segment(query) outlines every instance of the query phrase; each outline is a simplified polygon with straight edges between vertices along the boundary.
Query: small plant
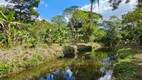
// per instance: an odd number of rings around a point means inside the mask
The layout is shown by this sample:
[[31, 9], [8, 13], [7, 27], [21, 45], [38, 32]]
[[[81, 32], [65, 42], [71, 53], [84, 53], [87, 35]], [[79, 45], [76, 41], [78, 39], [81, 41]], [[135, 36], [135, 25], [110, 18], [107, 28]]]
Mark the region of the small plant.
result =
[[115, 76], [117, 80], [135, 80], [133, 79], [138, 80], [134, 78], [137, 76], [135, 75], [137, 75], [135, 71], [134, 72], [134, 67], [130, 65], [127, 63], [120, 63], [122, 64], [117, 64], [114, 69], [114, 76]]
[[33, 67], [39, 63], [39, 61], [37, 57], [35, 57], [31, 60], [29, 60], [25, 62], [25, 68], [28, 68], [26, 69]]
[[108, 54], [103, 52], [92, 52], [90, 56], [92, 59], [96, 59], [101, 60], [108, 57]]
[[82, 55], [81, 60], [85, 60], [85, 56], [83, 56]]
[[10, 65], [6, 62], [0, 62], [0, 74], [6, 74], [10, 72], [11, 70]]

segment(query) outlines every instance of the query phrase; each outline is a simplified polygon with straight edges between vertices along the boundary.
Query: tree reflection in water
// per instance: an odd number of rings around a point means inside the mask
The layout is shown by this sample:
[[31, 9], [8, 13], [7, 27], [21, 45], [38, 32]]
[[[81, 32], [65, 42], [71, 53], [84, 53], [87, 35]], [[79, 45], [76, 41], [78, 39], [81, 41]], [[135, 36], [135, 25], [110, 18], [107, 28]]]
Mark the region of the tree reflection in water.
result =
[[[67, 67], [66, 71], [64, 72], [59, 71], [59, 70], [55, 72], [52, 73], [54, 74], [49, 74], [47, 75], [47, 79], [46, 80], [76, 80], [75, 77], [74, 75], [73, 77], [73, 72], [71, 71], [72, 70]], [[42, 76], [42, 78], [39, 80], [45, 80]]]

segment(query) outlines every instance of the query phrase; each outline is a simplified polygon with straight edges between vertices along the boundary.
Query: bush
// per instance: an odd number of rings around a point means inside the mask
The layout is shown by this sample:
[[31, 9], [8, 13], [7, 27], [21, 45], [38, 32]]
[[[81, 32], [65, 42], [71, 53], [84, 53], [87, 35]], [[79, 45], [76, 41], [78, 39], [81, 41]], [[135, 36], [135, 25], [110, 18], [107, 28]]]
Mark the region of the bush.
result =
[[75, 51], [74, 47], [68, 46], [64, 46], [64, 51], [63, 49], [64, 57], [70, 58], [73, 58], [75, 55]]
[[11, 69], [8, 63], [4, 62], [0, 62], [0, 74], [5, 74], [11, 71]]
[[77, 45], [78, 50], [77, 48], [77, 50], [80, 52], [92, 52], [92, 46], [79, 45]]

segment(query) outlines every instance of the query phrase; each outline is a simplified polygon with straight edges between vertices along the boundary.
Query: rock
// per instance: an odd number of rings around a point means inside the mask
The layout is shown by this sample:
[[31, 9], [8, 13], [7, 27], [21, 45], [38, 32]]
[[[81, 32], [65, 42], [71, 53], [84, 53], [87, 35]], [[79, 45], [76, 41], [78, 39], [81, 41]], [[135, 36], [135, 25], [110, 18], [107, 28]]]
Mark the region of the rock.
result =
[[91, 57], [87, 54], [85, 53], [90, 52], [92, 52], [93, 49], [91, 45], [85, 44], [82, 44], [78, 45], [71, 45], [65, 46], [63, 51], [64, 55], [64, 57], [69, 58], [76, 58], [80, 55], [83, 55], [84, 57], [84, 54], [87, 59], [88, 59]]
[[75, 56], [75, 51], [74, 47], [68, 46], [64, 46], [64, 51], [63, 49], [64, 57], [69, 58], [74, 58]]
[[77, 45], [78, 50], [77, 48], [78, 52], [92, 52], [92, 46], [87, 45], [89, 46], [83, 45]]

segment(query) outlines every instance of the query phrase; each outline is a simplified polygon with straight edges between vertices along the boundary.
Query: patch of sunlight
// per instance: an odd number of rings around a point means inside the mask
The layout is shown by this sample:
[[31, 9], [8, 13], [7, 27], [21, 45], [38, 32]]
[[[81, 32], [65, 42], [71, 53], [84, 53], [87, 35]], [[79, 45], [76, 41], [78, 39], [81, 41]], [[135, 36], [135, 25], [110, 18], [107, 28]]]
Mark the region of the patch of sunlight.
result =
[[132, 49], [130, 48], [121, 48], [123, 49], [119, 49], [118, 52], [127, 51]]
[[133, 58], [133, 55], [131, 54], [126, 57], [126, 58], [119, 60], [119, 63], [126, 62], [132, 62]]

